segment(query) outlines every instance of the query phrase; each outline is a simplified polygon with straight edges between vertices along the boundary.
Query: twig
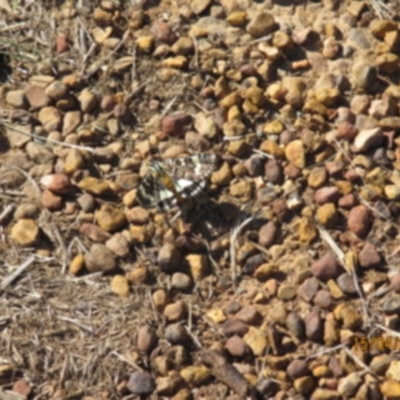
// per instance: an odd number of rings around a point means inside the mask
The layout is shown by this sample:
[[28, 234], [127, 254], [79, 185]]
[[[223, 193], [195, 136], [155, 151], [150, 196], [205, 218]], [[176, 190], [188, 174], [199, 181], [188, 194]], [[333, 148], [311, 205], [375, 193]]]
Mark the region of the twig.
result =
[[9, 204], [3, 211], [0, 215], [0, 225], [6, 220], [13, 211], [15, 207], [14, 206], [13, 204]]
[[35, 257], [31, 257], [22, 264], [10, 275], [1, 282], [0, 286], [0, 290], [3, 290], [9, 285], [18, 277], [35, 261]]
[[62, 321], [70, 323], [76, 326], [89, 333], [94, 335], [95, 333], [92, 328], [88, 327], [87, 325], [83, 324], [79, 321], [66, 317], [58, 315], [57, 314], [56, 318]]
[[0, 120], [0, 125], [2, 125], [9, 129], [14, 130], [14, 131], [24, 135], [35, 139], [41, 141], [45, 141], [49, 143], [55, 144], [60, 146], [72, 148], [87, 151], [93, 153], [95, 150], [92, 148], [85, 146], [76, 145], [76, 144], [62, 142], [57, 140], [43, 137], [32, 133], [28, 133], [21, 130], [10, 125], [2, 120]]
[[237, 237], [243, 228], [247, 225], [252, 221], [253, 221], [255, 217], [251, 216], [245, 220], [238, 226], [234, 228], [231, 234], [230, 243], [230, 255], [231, 275], [232, 279], [234, 288], [236, 289], [237, 287], [236, 254], [235, 244], [237, 240]]
[[15, 165], [11, 165], [13, 166], [4, 166], [3, 168], [7, 170], [15, 170], [22, 174], [33, 186], [35, 188], [38, 198], [42, 197], [41, 196], [41, 191], [39, 187], [32, 177], [29, 174], [19, 167]]
[[346, 347], [346, 344], [341, 344], [327, 349], [325, 349], [313, 354], [306, 357], [306, 360], [317, 358], [324, 354], [330, 353], [335, 351], [340, 350]]
[[110, 354], [115, 356], [121, 360], [122, 361], [133, 367], [135, 369], [139, 371], [143, 371], [143, 367], [142, 369], [140, 366], [133, 362], [129, 360], [125, 357], [115, 351], [112, 351]]

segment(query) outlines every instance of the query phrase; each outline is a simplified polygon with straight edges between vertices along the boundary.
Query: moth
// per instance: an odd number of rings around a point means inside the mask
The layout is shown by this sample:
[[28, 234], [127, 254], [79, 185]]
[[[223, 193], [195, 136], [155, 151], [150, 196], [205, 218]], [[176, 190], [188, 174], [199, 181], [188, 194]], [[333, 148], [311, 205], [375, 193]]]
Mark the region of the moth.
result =
[[185, 157], [173, 158], [160, 161], [151, 161], [147, 172], [143, 178], [137, 190], [137, 200], [143, 207], [147, 208], [156, 207], [162, 211], [168, 211], [173, 207], [182, 203], [186, 200], [197, 196], [206, 187], [207, 179], [216, 168], [217, 158], [214, 154], [210, 154], [204, 153]]

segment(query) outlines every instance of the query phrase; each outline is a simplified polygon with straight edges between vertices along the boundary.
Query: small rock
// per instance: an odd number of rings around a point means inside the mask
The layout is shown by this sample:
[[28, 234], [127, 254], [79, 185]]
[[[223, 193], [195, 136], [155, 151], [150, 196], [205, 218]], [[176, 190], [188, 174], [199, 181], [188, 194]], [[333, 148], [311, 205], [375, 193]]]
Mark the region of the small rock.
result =
[[129, 243], [124, 234], [120, 233], [116, 233], [109, 239], [105, 243], [108, 249], [110, 249], [113, 253], [122, 258], [127, 257], [130, 253], [130, 248]]
[[65, 136], [73, 132], [75, 132], [76, 128], [81, 124], [81, 112], [79, 111], [70, 111], [66, 113], [65, 112], [63, 123], [62, 134]]
[[282, 183], [283, 177], [283, 173], [282, 168], [280, 164], [277, 160], [273, 159], [271, 159], [266, 162], [265, 167], [265, 177], [268, 182], [270, 182], [274, 184], [278, 184]]
[[223, 333], [226, 337], [230, 337], [234, 335], [241, 336], [245, 335], [247, 332], [249, 328], [245, 323], [239, 320], [233, 319], [235, 320], [229, 320], [225, 321], [222, 327], [222, 331]]
[[320, 313], [316, 311], [312, 311], [305, 316], [304, 320], [306, 328], [306, 336], [309, 340], [316, 341], [320, 341], [322, 337], [323, 329], [323, 322]]
[[311, 271], [315, 277], [323, 281], [327, 281], [331, 279], [335, 279], [344, 271], [334, 256], [330, 254], [326, 254], [318, 260], [314, 262], [311, 266]]
[[363, 379], [360, 377], [358, 373], [352, 372], [354, 373], [351, 373], [347, 376], [340, 379], [339, 382], [338, 387], [338, 391], [342, 396], [347, 397], [351, 397], [355, 395], [359, 386], [363, 383]]
[[287, 374], [293, 379], [295, 379], [306, 375], [309, 374], [309, 370], [307, 364], [304, 360], [298, 359], [294, 359], [288, 366], [286, 370]]
[[259, 356], [262, 355], [269, 344], [268, 337], [268, 333], [263, 329], [258, 328], [254, 327], [249, 327], [248, 331], [243, 338], [245, 342], [250, 348], [255, 356]]
[[149, 276], [149, 271], [147, 267], [143, 266], [139, 266], [135, 268], [126, 273], [126, 277], [129, 282], [130, 283], [134, 285], [142, 285], [146, 284], [147, 281]]
[[298, 290], [298, 296], [305, 301], [309, 303], [310, 303], [316, 294], [319, 288], [319, 284], [317, 279], [313, 277], [305, 280], [301, 285]]
[[359, 254], [359, 263], [361, 267], [368, 268], [372, 268], [380, 266], [381, 262], [381, 258], [374, 244], [370, 243], [371, 242], [366, 242], [363, 248]]
[[231, 356], [235, 357], [239, 357], [241, 358], [249, 354], [249, 349], [248, 347], [241, 337], [237, 336], [231, 336], [227, 341], [225, 345], [225, 348]]
[[100, 228], [108, 232], [112, 232], [117, 230], [123, 227], [126, 223], [126, 218], [124, 212], [116, 207], [111, 205], [105, 204], [96, 212], [95, 217], [96, 221]]
[[342, 273], [337, 279], [337, 283], [340, 288], [343, 292], [347, 294], [352, 295], [357, 293], [357, 289], [355, 285], [353, 276], [351, 274], [347, 273]]
[[347, 221], [348, 228], [359, 237], [365, 237], [368, 232], [370, 228], [371, 222], [370, 218], [370, 214], [367, 208], [363, 205], [359, 205], [351, 209], [348, 216]]
[[12, 392], [18, 393], [20, 395], [25, 398], [29, 398], [29, 397], [32, 392], [32, 388], [30, 384], [24, 379], [20, 378], [22, 379], [18, 379], [13, 385], [12, 388]]
[[316, 189], [324, 185], [328, 177], [327, 171], [325, 167], [316, 167], [311, 170], [311, 171], [307, 179], [308, 186], [312, 188]]
[[247, 15], [246, 11], [235, 11], [231, 13], [230, 13], [227, 18], [227, 22], [231, 25], [235, 27], [244, 27], [247, 21]]
[[318, 189], [315, 193], [315, 200], [317, 204], [333, 203], [337, 201], [340, 197], [340, 193], [337, 187], [335, 186], [333, 187], [324, 187], [320, 189]]
[[10, 236], [13, 241], [18, 245], [26, 247], [35, 245], [38, 241], [40, 233], [39, 228], [36, 223], [33, 219], [21, 219], [12, 227]]
[[363, 130], [359, 132], [355, 139], [353, 146], [355, 152], [364, 152], [368, 150], [381, 144], [384, 137], [383, 132], [381, 128], [373, 128], [371, 129]]
[[191, 120], [190, 116], [186, 114], [174, 114], [164, 117], [161, 123], [161, 128], [162, 132], [169, 136], [174, 137], [181, 137], [185, 134], [186, 126], [190, 124]]
[[317, 292], [313, 300], [315, 305], [322, 308], [328, 308], [331, 306], [332, 302], [332, 297], [329, 291], [322, 289]]
[[61, 82], [57, 80], [55, 80], [46, 87], [45, 92], [49, 97], [56, 101], [60, 100], [67, 96], [68, 92], [68, 88]]
[[139, 351], [148, 355], [151, 353], [156, 346], [158, 341], [157, 335], [154, 329], [147, 325], [145, 325], [140, 328], [139, 328], [137, 340], [137, 346]]
[[81, 111], [84, 113], [89, 113], [94, 110], [94, 109], [97, 105], [98, 101], [96, 96], [89, 90], [88, 89], [84, 89], [78, 96], [78, 100], [80, 104]]
[[41, 108], [38, 114], [38, 119], [41, 123], [45, 131], [48, 132], [58, 131], [61, 127], [62, 123], [62, 116], [58, 109], [54, 107], [48, 106], [50, 107], [45, 107]]
[[122, 297], [124, 297], [128, 296], [129, 292], [129, 283], [127, 279], [124, 275], [116, 275], [112, 278], [111, 285], [111, 291], [116, 294]]
[[287, 301], [293, 300], [296, 295], [296, 287], [293, 285], [289, 283], [284, 283], [279, 287], [277, 295], [278, 300]]
[[153, 301], [156, 309], [161, 312], [163, 311], [166, 305], [170, 303], [170, 298], [168, 294], [165, 290], [161, 289], [159, 289], [154, 292], [152, 296]]
[[255, 17], [251, 19], [246, 28], [246, 30], [249, 34], [255, 38], [259, 38], [267, 35], [273, 32], [277, 28], [277, 24], [275, 22], [274, 17], [270, 13], [264, 12], [255, 13]]
[[188, 291], [192, 288], [193, 284], [193, 282], [190, 276], [186, 274], [180, 272], [176, 272], [172, 275], [171, 282], [171, 287], [178, 290], [184, 291]]
[[355, 195], [351, 193], [340, 198], [338, 202], [338, 206], [342, 208], [349, 209], [350, 209], [356, 206], [358, 202], [358, 201]]
[[254, 325], [258, 323], [261, 317], [260, 313], [252, 306], [244, 306], [235, 314], [235, 318], [247, 324], [248, 325]]
[[126, 386], [129, 391], [135, 395], [142, 396], [148, 396], [156, 389], [155, 381], [151, 374], [145, 371], [136, 371], [130, 375], [129, 380]]
[[287, 315], [286, 320], [286, 326], [292, 334], [294, 334], [297, 338], [301, 340], [304, 338], [305, 334], [305, 327], [304, 322], [300, 316], [296, 313], [292, 312]]
[[88, 177], [84, 177], [81, 181], [80, 180], [77, 186], [81, 189], [86, 191], [91, 194], [100, 196], [103, 195], [109, 194], [111, 192], [111, 188], [108, 182], [104, 180], [96, 178], [90, 176], [86, 176]]
[[23, 90], [11, 90], [13, 91], [8, 91], [6, 95], [6, 103], [16, 108], [23, 109], [27, 108], [28, 103]]
[[319, 207], [318, 207], [317, 211], [316, 216], [317, 221], [322, 225], [328, 227], [334, 227], [337, 221], [338, 214], [335, 205], [332, 203], [326, 203]]
[[32, 109], [40, 109], [44, 107], [48, 106], [51, 104], [51, 100], [46, 94], [44, 88], [30, 84], [29, 83], [25, 89], [25, 95]]
[[51, 211], [61, 210], [63, 203], [62, 197], [58, 196], [49, 190], [45, 189], [42, 193], [41, 198], [41, 203], [43, 207]]
[[188, 334], [185, 328], [179, 323], [174, 323], [176, 324], [171, 324], [166, 327], [165, 332], [165, 339], [172, 345], [179, 345], [186, 346], [190, 343], [190, 339]]
[[188, 254], [185, 258], [185, 259], [189, 266], [191, 274], [195, 282], [198, 282], [203, 279], [207, 272], [208, 268], [208, 259], [205, 255], [195, 254]]
[[93, 244], [90, 248], [89, 253], [85, 255], [85, 264], [89, 272], [110, 272], [116, 268], [116, 261], [115, 256], [105, 245], [101, 244]]
[[96, 225], [91, 223], [83, 223], [80, 227], [79, 231], [85, 236], [87, 236], [91, 241], [96, 242], [103, 243], [110, 239], [111, 235]]
[[230, 195], [239, 199], [244, 203], [249, 201], [251, 198], [253, 190], [253, 186], [251, 182], [247, 180], [243, 179], [236, 182], [231, 182], [231, 184], [229, 188], [230, 194]]
[[207, 382], [207, 381], [211, 376], [210, 370], [206, 367], [202, 365], [198, 366], [190, 366], [183, 368], [180, 372], [181, 377], [184, 379], [187, 384], [193, 387], [197, 387]]
[[168, 322], [174, 322], [179, 321], [185, 318], [187, 311], [185, 304], [181, 301], [177, 301], [174, 303], [168, 304], [165, 308], [163, 313]]
[[58, 173], [59, 174], [52, 174], [43, 176], [40, 181], [41, 185], [52, 192], [58, 194], [64, 194], [68, 193], [71, 189], [71, 186], [69, 178], [67, 175]]
[[81, 254], [77, 254], [72, 260], [69, 266], [69, 273], [75, 276], [76, 276], [80, 275], [83, 271], [85, 265], [84, 262], [84, 256]]
[[154, 21], [151, 28], [151, 32], [154, 36], [158, 42], [163, 43], [169, 45], [171, 45], [176, 41], [177, 37], [170, 26], [166, 23], [162, 21], [158, 20], [157, 20], [155, 21]]
[[305, 155], [305, 151], [302, 140], [295, 140], [287, 144], [285, 151], [285, 155], [287, 159], [287, 160], [297, 167], [297, 168], [302, 169], [304, 168], [306, 164]]
[[274, 244], [277, 238], [279, 231], [279, 229], [277, 225], [272, 221], [271, 221], [261, 227], [259, 231], [259, 244], [264, 247], [267, 248]]
[[157, 261], [159, 265], [162, 270], [168, 272], [172, 272], [179, 269], [182, 261], [181, 254], [179, 250], [174, 244], [170, 243], [165, 243], [160, 249], [158, 254]]

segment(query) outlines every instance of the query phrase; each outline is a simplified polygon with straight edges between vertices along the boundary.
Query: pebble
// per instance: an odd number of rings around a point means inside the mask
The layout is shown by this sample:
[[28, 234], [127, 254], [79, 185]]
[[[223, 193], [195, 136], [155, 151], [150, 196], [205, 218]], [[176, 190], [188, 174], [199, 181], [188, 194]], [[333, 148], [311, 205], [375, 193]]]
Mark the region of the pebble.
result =
[[384, 138], [382, 128], [373, 128], [371, 129], [361, 130], [356, 137], [354, 141], [353, 148], [355, 152], [364, 152], [368, 150], [381, 144]]
[[290, 332], [295, 335], [298, 339], [302, 340], [305, 336], [305, 325], [303, 320], [296, 312], [292, 312], [287, 315], [285, 323]]
[[139, 351], [148, 355], [150, 354], [157, 345], [158, 341], [158, 338], [155, 329], [151, 327], [148, 325], [143, 325], [143, 326], [139, 328], [137, 338], [137, 346]]
[[229, 337], [236, 335], [238, 336], [242, 336], [246, 334], [249, 328], [247, 324], [246, 324], [242, 321], [235, 319], [228, 319], [223, 323], [222, 327], [222, 331], [224, 335], [224, 336]]
[[78, 100], [80, 104], [80, 108], [83, 113], [90, 113], [94, 110], [98, 103], [98, 100], [96, 96], [88, 89], [84, 89], [78, 96]]
[[259, 12], [251, 19], [246, 28], [246, 30], [249, 34], [255, 38], [259, 38], [267, 35], [271, 33], [277, 29], [277, 25], [275, 21], [273, 16], [269, 13], [265, 12]]
[[79, 276], [83, 271], [85, 266], [84, 263], [84, 256], [81, 254], [77, 254], [71, 261], [69, 267], [69, 273], [75, 276]]
[[161, 312], [165, 309], [166, 305], [170, 303], [170, 298], [168, 294], [165, 290], [161, 289], [157, 289], [152, 295], [152, 298], [154, 305], [157, 310]]
[[306, 328], [306, 336], [309, 340], [316, 341], [320, 341], [322, 337], [323, 329], [323, 321], [319, 312], [315, 311], [312, 311], [307, 314], [304, 319], [305, 324]]
[[110, 272], [114, 270], [117, 265], [115, 255], [103, 244], [98, 243], [92, 245], [89, 250], [89, 254], [85, 254], [85, 265], [89, 272]]
[[25, 398], [29, 398], [29, 397], [32, 392], [32, 386], [25, 379], [21, 378], [22, 379], [17, 379], [14, 383], [12, 387], [12, 392], [13, 392], [17, 393]]
[[205, 255], [195, 254], [188, 254], [185, 258], [186, 261], [188, 265], [192, 276], [194, 281], [197, 282], [201, 281], [205, 276], [208, 270], [208, 259]]
[[185, 114], [175, 114], [164, 117], [161, 123], [161, 128], [162, 132], [169, 136], [176, 137], [181, 137], [184, 135], [186, 126], [191, 122], [191, 117]]
[[175, 302], [167, 305], [165, 308], [163, 313], [167, 321], [172, 322], [180, 321], [180, 320], [184, 319], [187, 313], [187, 309], [185, 304], [181, 301], [177, 301]]
[[93, 195], [99, 196], [108, 194], [111, 192], [111, 188], [108, 182], [101, 179], [96, 178], [89, 176], [87, 176], [83, 178], [83, 179], [79, 181], [77, 185], [80, 189], [84, 190]]
[[172, 276], [171, 281], [171, 287], [182, 291], [188, 291], [192, 288], [193, 284], [193, 282], [190, 276], [184, 273], [179, 272], [175, 272]]
[[349, 213], [347, 220], [347, 224], [349, 229], [358, 236], [362, 237], [366, 236], [370, 228], [371, 223], [371, 219], [369, 211], [364, 205], [359, 205], [352, 208]]
[[136, 371], [130, 375], [128, 382], [126, 386], [127, 388], [132, 394], [140, 396], [149, 396], [154, 391], [156, 387], [155, 380], [149, 372], [145, 371]]
[[288, 161], [292, 163], [295, 166], [300, 169], [304, 168], [306, 164], [305, 155], [305, 151], [302, 140], [294, 140], [287, 145], [285, 149], [285, 155]]
[[160, 249], [157, 257], [157, 261], [161, 269], [162, 270], [168, 272], [172, 272], [179, 269], [181, 265], [182, 259], [181, 253], [175, 245], [171, 243], [165, 243]]
[[331, 306], [332, 302], [332, 297], [329, 291], [322, 289], [317, 292], [313, 300], [315, 305], [322, 308], [328, 308]]
[[84, 223], [80, 226], [79, 231], [80, 233], [87, 237], [94, 242], [104, 243], [105, 242], [111, 238], [111, 235], [107, 232], [102, 229], [98, 226], [94, 224], [90, 223]]
[[347, 273], [342, 273], [337, 279], [337, 283], [341, 290], [345, 293], [349, 295], [352, 295], [357, 293], [357, 289], [355, 285], [353, 276], [351, 274]]
[[318, 207], [316, 215], [317, 221], [322, 225], [331, 228], [335, 226], [338, 218], [337, 210], [336, 209], [335, 204], [331, 203], [327, 203]]
[[267, 248], [274, 244], [277, 238], [279, 233], [279, 229], [277, 225], [272, 221], [271, 221], [261, 227], [259, 231], [259, 244], [264, 247]]
[[232, 336], [226, 341], [225, 348], [230, 355], [234, 357], [244, 358], [248, 353], [249, 355], [249, 349], [248, 347], [242, 338], [238, 336]]
[[374, 244], [370, 242], [366, 242], [363, 248], [360, 252], [358, 256], [360, 266], [364, 268], [370, 268], [379, 267], [381, 263], [381, 257], [378, 252]]
[[130, 253], [130, 246], [128, 241], [123, 233], [115, 233], [114, 235], [105, 242], [106, 247], [119, 257], [123, 258], [128, 256]]
[[124, 297], [128, 296], [129, 294], [129, 283], [127, 279], [124, 275], [114, 275], [111, 281], [111, 291], [119, 296]]
[[10, 237], [17, 245], [25, 247], [33, 246], [39, 241], [40, 231], [34, 219], [23, 218], [18, 220], [16, 224], [12, 227]]
[[105, 204], [95, 213], [95, 219], [100, 228], [108, 232], [113, 232], [122, 228], [127, 223], [126, 218], [124, 212], [116, 207], [111, 205]]
[[71, 184], [69, 179], [67, 175], [63, 174], [50, 174], [52, 175], [47, 175], [43, 176], [40, 180], [41, 185], [47, 189], [53, 192], [53, 193], [62, 194], [68, 193], [71, 189]]
[[50, 105], [51, 104], [51, 100], [49, 96], [45, 93], [45, 89], [41, 87], [29, 84], [28, 84], [25, 89], [24, 93], [27, 100], [31, 108], [35, 110], [44, 108], [45, 107]]
[[206, 367], [202, 365], [198, 366], [189, 366], [184, 368], [180, 371], [180, 375], [189, 386], [197, 387], [207, 382], [211, 376], [210, 370]]
[[333, 187], [325, 187], [318, 189], [315, 193], [315, 200], [317, 204], [333, 203], [337, 201], [340, 197], [340, 193], [337, 187], [335, 186]]
[[263, 329], [258, 328], [254, 327], [249, 327], [248, 332], [244, 335], [243, 339], [252, 351], [255, 356], [258, 356], [264, 353], [265, 350], [269, 344], [268, 337], [268, 332]]
[[[310, 303], [316, 294], [318, 290], [319, 286], [318, 280], [315, 278], [308, 278], [302, 283], [297, 292], [298, 296], [302, 299], [308, 303]], [[317, 269], [319, 268], [318, 266]]]
[[318, 260], [313, 262], [311, 266], [311, 271], [314, 276], [319, 279], [324, 281], [328, 281], [330, 279], [335, 279], [339, 276], [341, 272], [343, 272], [342, 268], [339, 264], [334, 256], [330, 254], [326, 254]]
[[38, 119], [46, 132], [50, 132], [57, 131], [61, 128], [62, 124], [63, 118], [59, 110], [54, 107], [50, 106], [41, 108], [38, 114]]
[[235, 318], [243, 322], [248, 325], [254, 325], [258, 323], [261, 317], [260, 313], [252, 306], [244, 306], [235, 314]]
[[189, 336], [186, 330], [181, 324], [177, 323], [173, 324], [171, 324], [166, 327], [164, 335], [165, 339], [172, 345], [178, 345], [187, 346], [190, 342]]
[[63, 205], [63, 201], [61, 197], [56, 195], [52, 192], [49, 190], [45, 190], [42, 192], [41, 199], [41, 203], [43, 207], [51, 211], [56, 211], [61, 209]]
[[309, 374], [309, 370], [306, 361], [299, 359], [295, 359], [288, 365], [286, 371], [290, 378], [295, 379], [306, 375]]
[[24, 90], [11, 90], [7, 92], [5, 101], [6, 100], [7, 104], [19, 109], [23, 109], [27, 108], [28, 104], [25, 94]]

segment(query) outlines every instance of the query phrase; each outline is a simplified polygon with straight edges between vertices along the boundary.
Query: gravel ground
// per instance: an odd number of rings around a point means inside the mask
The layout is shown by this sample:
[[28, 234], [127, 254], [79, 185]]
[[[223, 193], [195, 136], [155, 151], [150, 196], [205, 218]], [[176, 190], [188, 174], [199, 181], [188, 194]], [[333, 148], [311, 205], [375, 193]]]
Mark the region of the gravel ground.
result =
[[[38, 399], [170, 399], [177, 400], [304, 399], [323, 400], [400, 399], [400, 50], [400, 0], [340, 1], [167, 0], [39, 1], [0, 1], [0, 398], [7, 400]], [[149, 181], [149, 159], [166, 168], [177, 163], [180, 156], [193, 161], [199, 153], [216, 163], [202, 166], [204, 174], [192, 176], [205, 184], [199, 193], [166, 211], [140, 204], [140, 192], [148, 181], [158, 190], [165, 175]], [[147, 193], [156, 199], [157, 191]]]

